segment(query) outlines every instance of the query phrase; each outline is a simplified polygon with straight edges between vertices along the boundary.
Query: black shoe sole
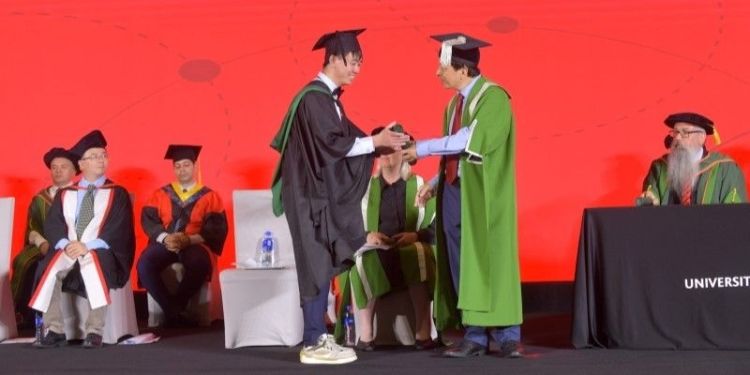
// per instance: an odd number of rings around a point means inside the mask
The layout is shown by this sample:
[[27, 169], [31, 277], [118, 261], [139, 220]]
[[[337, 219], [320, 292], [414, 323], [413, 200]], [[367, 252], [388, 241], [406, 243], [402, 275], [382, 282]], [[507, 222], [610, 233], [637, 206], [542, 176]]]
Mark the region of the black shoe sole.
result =
[[39, 349], [48, 349], [57, 348], [65, 346], [67, 346], [67, 341], [62, 341], [49, 345], [44, 345], [36, 342], [32, 344], [33, 347]]
[[478, 352], [474, 352], [465, 354], [457, 354], [459, 353], [453, 354], [448, 352], [444, 352], [442, 355], [447, 358], [462, 358], [477, 357], [482, 356], [486, 354], [486, 351], [476, 351]]

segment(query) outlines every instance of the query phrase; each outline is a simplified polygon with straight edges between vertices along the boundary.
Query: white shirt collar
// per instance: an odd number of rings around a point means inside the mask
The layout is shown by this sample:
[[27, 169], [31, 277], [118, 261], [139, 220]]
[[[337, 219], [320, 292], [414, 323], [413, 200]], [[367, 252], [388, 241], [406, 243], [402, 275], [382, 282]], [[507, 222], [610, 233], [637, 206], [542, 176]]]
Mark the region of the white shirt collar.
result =
[[704, 152], [703, 148], [700, 148], [700, 149], [693, 153], [692, 156], [694, 162], [696, 163], [700, 163], [701, 159], [702, 160]]
[[319, 72], [316, 78], [318, 80], [322, 82], [328, 87], [331, 92], [332, 92], [339, 87], [326, 75], [322, 72]]
[[88, 188], [88, 186], [92, 184], [97, 187], [97, 188], [102, 186], [105, 182], [106, 180], [106, 176], [102, 176], [93, 182], [90, 182], [84, 178], [83, 178], [79, 181], [78, 186], [86, 188]]
[[197, 182], [198, 181], [193, 181], [193, 182], [187, 185], [182, 185], [181, 183], [177, 182], [177, 183], [184, 191], [188, 191], [192, 189], [196, 186]]
[[460, 94], [466, 99], [469, 95], [473, 87], [481, 75], [477, 75], [477, 76], [473, 78], [469, 84], [467, 86], [460, 90]]
[[73, 185], [73, 182], [71, 182], [61, 187], [57, 187], [59, 186], [52, 184], [48, 189], [48, 194], [52, 197], [56, 196], [56, 192], [63, 188], [65, 188]]

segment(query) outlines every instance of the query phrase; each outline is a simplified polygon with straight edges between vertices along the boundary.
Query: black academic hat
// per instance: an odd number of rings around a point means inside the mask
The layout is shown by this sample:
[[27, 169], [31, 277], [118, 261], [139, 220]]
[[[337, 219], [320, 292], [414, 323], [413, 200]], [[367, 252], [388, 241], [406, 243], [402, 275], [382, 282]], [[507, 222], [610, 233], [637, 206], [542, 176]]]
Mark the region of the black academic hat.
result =
[[200, 153], [202, 146], [198, 145], [176, 145], [174, 144], [169, 146], [163, 159], [170, 159], [174, 162], [185, 159], [188, 159], [195, 163]]
[[79, 157], [78, 157], [69, 151], [63, 148], [57, 147], [53, 147], [44, 155], [43, 159], [45, 164], [48, 169], [51, 168], [51, 164], [54, 159], [59, 157], [67, 159], [71, 161], [75, 168], [77, 173], [81, 173], [80, 172], [78, 164]]
[[715, 129], [713, 121], [706, 117], [700, 114], [688, 112], [683, 113], [677, 113], [669, 115], [663, 122], [670, 128], [674, 128], [675, 124], [681, 122], [688, 123], [703, 128], [708, 136], [714, 134], [714, 129]]
[[70, 150], [71, 153], [75, 155], [80, 159], [88, 149], [95, 148], [104, 148], [107, 146], [107, 142], [100, 130], [94, 130], [89, 133], [80, 139]]
[[442, 64], [446, 66], [452, 63], [466, 64], [468, 66], [478, 66], [480, 58], [480, 48], [491, 46], [491, 44], [462, 33], [450, 33], [448, 34], [434, 35], [430, 37], [442, 43], [440, 54]]
[[340, 31], [325, 34], [318, 39], [312, 50], [317, 50], [323, 48], [330, 54], [343, 56], [350, 52], [361, 52], [361, 48], [356, 37], [367, 29], [356, 29]]

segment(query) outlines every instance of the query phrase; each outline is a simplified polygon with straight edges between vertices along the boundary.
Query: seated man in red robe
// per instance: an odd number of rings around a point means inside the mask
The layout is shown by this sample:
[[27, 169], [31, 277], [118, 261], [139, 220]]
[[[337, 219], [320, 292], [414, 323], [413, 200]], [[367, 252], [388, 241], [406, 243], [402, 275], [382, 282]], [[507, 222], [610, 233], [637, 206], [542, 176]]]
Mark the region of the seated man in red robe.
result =
[[[173, 169], [177, 180], [157, 190], [144, 206], [141, 217], [142, 227], [149, 237], [149, 243], [139, 259], [137, 268], [140, 282], [163, 309], [166, 316], [165, 327], [195, 326], [196, 322], [184, 312], [188, 302], [210, 277], [212, 269], [212, 255], [220, 256], [227, 234], [227, 220], [219, 194], [196, 181], [196, 162], [202, 146], [178, 145], [170, 145], [164, 158], [172, 160]], [[174, 294], [170, 294], [161, 277], [162, 271], [175, 262], [181, 262], [185, 269], [183, 277]]]

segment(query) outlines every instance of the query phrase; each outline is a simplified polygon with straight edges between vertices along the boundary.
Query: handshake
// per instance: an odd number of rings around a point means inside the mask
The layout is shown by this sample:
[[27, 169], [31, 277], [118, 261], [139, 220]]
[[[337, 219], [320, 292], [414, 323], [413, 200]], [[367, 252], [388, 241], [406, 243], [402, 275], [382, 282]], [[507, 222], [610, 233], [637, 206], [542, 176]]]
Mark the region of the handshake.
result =
[[403, 152], [404, 160], [410, 163], [416, 161], [416, 153], [414, 145], [413, 138], [405, 132], [402, 125], [394, 121], [384, 127], [379, 127], [373, 130], [372, 135], [376, 155], [387, 155], [400, 150]]

